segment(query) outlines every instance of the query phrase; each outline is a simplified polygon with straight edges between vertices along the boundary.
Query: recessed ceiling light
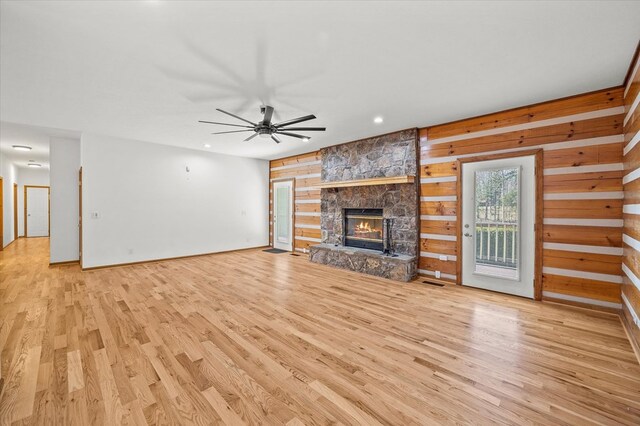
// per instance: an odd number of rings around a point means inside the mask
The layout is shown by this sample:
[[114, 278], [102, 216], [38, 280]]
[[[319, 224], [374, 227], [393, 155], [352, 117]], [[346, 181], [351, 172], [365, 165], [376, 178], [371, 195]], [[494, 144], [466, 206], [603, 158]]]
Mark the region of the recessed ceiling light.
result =
[[16, 150], [23, 151], [30, 151], [32, 148], [30, 146], [22, 145], [12, 145], [12, 148]]
[[42, 167], [41, 164], [35, 163], [28, 163], [28, 166], [31, 167], [38, 168]]
[[383, 117], [379, 116], [375, 117], [373, 121], [377, 124], [381, 124], [383, 121]]
[[206, 148], [210, 148], [212, 146], [209, 144], [204, 144], [205, 149]]
[[305, 137], [301, 139], [303, 140], [301, 141], [305, 142], [309, 142], [310, 138], [306, 137]]

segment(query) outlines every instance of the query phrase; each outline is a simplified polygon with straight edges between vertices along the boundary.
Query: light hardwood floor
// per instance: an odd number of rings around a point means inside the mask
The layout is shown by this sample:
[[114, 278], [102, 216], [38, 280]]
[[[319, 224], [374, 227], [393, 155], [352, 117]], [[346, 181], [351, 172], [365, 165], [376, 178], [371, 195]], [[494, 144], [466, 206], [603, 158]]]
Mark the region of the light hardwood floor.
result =
[[255, 250], [84, 272], [77, 266], [48, 267], [48, 239], [19, 240], [0, 254], [0, 343], [1, 363], [0, 424], [36, 424], [232, 424], [455, 424], [640, 424], [640, 368], [617, 316], [451, 286], [439, 287], [416, 283], [403, 284], [310, 264], [304, 256], [276, 255]]

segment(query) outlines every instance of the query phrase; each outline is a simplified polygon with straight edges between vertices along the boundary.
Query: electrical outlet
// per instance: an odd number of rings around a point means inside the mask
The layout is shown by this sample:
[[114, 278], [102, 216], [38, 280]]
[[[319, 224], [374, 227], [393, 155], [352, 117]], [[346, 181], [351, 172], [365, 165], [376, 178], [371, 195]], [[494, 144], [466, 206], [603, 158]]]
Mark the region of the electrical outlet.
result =
[[441, 272], [439, 271], [435, 271], [435, 277], [438, 279], [442, 278], [441, 277]]
[[446, 255], [439, 255], [439, 260], [444, 261], [448, 261], [448, 256]]

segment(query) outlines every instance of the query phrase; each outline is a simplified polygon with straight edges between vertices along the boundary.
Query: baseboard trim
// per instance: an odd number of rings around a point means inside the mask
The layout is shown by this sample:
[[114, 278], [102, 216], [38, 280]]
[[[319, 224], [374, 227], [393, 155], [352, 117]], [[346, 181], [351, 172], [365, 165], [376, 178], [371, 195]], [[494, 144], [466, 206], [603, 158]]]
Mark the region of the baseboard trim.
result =
[[620, 315], [620, 309], [611, 307], [581, 302], [564, 299], [556, 298], [542, 295], [544, 296], [540, 299], [544, 302], [551, 303], [568, 306], [595, 311], [598, 311], [616, 315]]
[[75, 264], [79, 264], [79, 260], [73, 260], [69, 261], [53, 262], [51, 262], [49, 263], [49, 267], [62, 266]]
[[635, 354], [639, 364], [640, 364], [640, 341], [637, 339], [640, 339], [640, 328], [634, 324], [630, 322], [632, 315], [626, 303], [622, 306], [622, 311], [620, 314], [620, 319], [624, 330], [627, 336], [633, 350]]
[[2, 250], [6, 249], [7, 248], [12, 244], [17, 241], [17, 240], [22, 237], [17, 237], [19, 238], [15, 238], [5, 246], [1, 248], [3, 249]]
[[271, 246], [265, 245], [261, 246], [257, 246], [239, 249], [235, 249], [215, 252], [211, 252], [198, 254], [164, 258], [152, 259], [140, 261], [125, 263], [103, 265], [92, 267], [81, 267], [82, 271], [89, 271], [94, 270], [128, 266], [150, 263], [162, 262], [165, 261], [176, 260], [206, 256], [220, 254], [226, 254], [236, 252], [240, 252], [244, 251], [268, 248]]

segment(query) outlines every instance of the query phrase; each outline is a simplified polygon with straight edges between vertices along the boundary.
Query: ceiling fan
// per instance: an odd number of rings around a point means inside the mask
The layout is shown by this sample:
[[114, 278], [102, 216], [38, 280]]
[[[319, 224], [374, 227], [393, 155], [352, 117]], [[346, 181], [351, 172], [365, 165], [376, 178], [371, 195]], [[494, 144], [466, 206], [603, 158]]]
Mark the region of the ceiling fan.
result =
[[293, 137], [301, 139], [305, 142], [309, 141], [310, 137], [290, 132], [293, 131], [325, 131], [326, 127], [287, 127], [289, 126], [316, 118], [315, 115], [309, 115], [277, 123], [272, 123], [274, 108], [267, 105], [260, 106], [260, 111], [263, 116], [262, 121], [255, 123], [221, 109], [217, 108], [217, 110], [251, 125], [243, 125], [199, 120], [200, 123], [222, 125], [245, 128], [244, 130], [237, 130], [211, 133], [214, 134], [222, 134], [246, 132], [255, 132], [250, 136], [243, 141], [248, 141], [257, 136], [273, 139], [277, 144], [282, 141], [277, 137], [280, 135]]

